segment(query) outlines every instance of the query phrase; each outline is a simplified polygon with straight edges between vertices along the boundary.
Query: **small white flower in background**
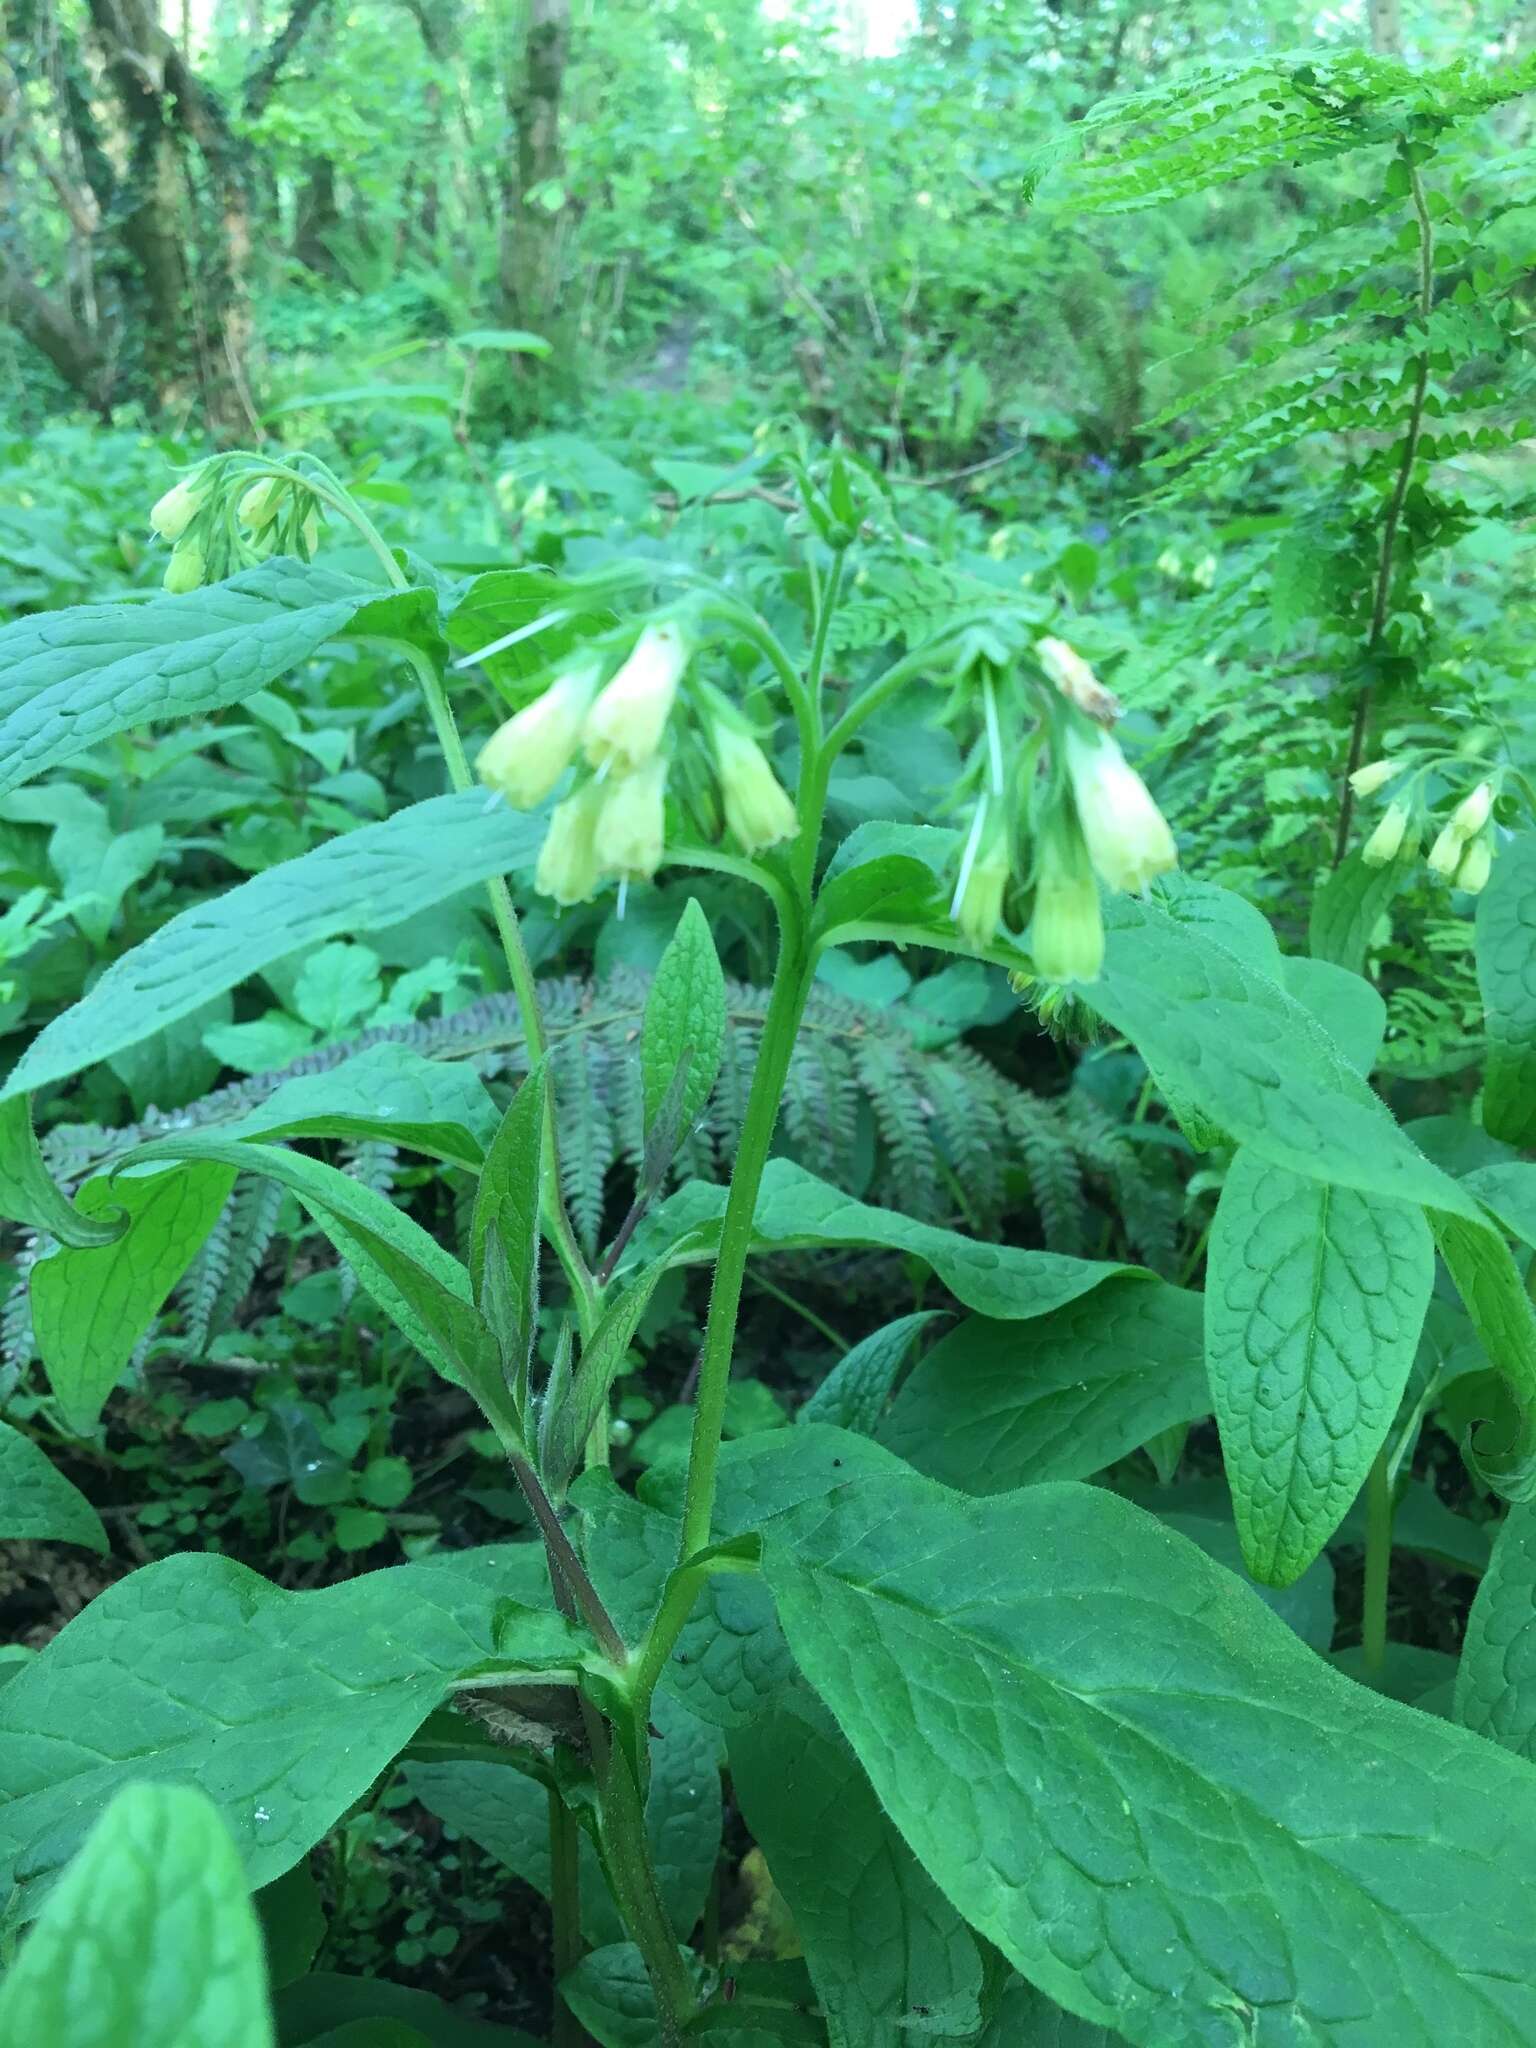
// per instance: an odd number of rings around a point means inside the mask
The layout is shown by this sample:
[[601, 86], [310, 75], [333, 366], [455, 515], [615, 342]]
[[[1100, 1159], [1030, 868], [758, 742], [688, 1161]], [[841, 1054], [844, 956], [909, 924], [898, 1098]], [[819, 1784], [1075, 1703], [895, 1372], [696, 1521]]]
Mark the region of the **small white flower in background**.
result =
[[1191, 571], [1191, 580], [1197, 588], [1208, 591], [1214, 586], [1217, 566], [1214, 554], [1208, 552], [1200, 558]]
[[1086, 733], [1073, 726], [1066, 734], [1063, 754], [1092, 868], [1111, 889], [1139, 893], [1154, 877], [1177, 866], [1177, 848], [1170, 829], [1139, 775], [1129, 766], [1113, 737], [1099, 729]]
[[193, 543], [183, 542], [175, 548], [163, 577], [163, 587], [170, 594], [188, 594], [203, 585], [205, 571], [205, 560], [202, 550]]
[[166, 541], [175, 542], [181, 537], [195, 515], [203, 495], [199, 487], [201, 471], [179, 481], [163, 494], [152, 507], [149, 517], [150, 527]]
[[950, 913], [967, 943], [981, 950], [994, 940], [1002, 915], [1006, 890], [1011, 873], [1005, 821], [1000, 803], [989, 802], [989, 815], [977, 821], [979, 828], [974, 854], [968, 847], [969, 866], [963, 865]]
[[593, 766], [629, 774], [651, 759], [659, 746], [692, 650], [681, 628], [673, 621], [661, 621], [643, 629], [630, 656], [600, 693], [585, 720], [583, 735], [586, 756]]
[[1481, 781], [1461, 801], [1453, 812], [1450, 821], [1450, 827], [1464, 840], [1470, 839], [1484, 827], [1491, 813], [1493, 797], [1492, 785], [1487, 781]]
[[631, 773], [602, 784], [589, 785], [602, 791], [595, 835], [595, 853], [601, 870], [627, 881], [650, 880], [661, 863], [664, 845], [664, 798], [668, 764], [663, 756], [654, 755]]
[[590, 900], [603, 876], [595, 847], [596, 825], [605, 794], [601, 786], [589, 781], [555, 808], [539, 856], [535, 876], [535, 888], [559, 904], [567, 906]]
[[599, 657], [588, 655], [556, 678], [537, 699], [502, 724], [482, 749], [475, 764], [479, 779], [518, 809], [533, 809], [549, 795], [576, 756], [585, 720], [602, 679], [603, 665]]
[[1464, 852], [1454, 877], [1454, 887], [1474, 895], [1480, 893], [1490, 877], [1493, 854], [1493, 848], [1487, 834], [1473, 840]]
[[1385, 866], [1395, 859], [1401, 849], [1413, 816], [1407, 804], [1395, 799], [1388, 807], [1365, 843], [1362, 852], [1362, 860], [1369, 866]]
[[714, 719], [710, 732], [727, 827], [741, 848], [749, 855], [794, 836], [799, 828], [795, 805], [775, 774], [763, 750], [753, 738], [726, 719]]
[[1037, 976], [1050, 982], [1094, 982], [1102, 969], [1105, 941], [1097, 887], [1084, 848], [1065, 843], [1059, 831], [1046, 834], [1039, 844], [1036, 890], [1028, 944]]
[[1375, 794], [1402, 771], [1402, 765], [1385, 758], [1357, 768], [1348, 778], [1352, 790], [1355, 796], [1363, 799]]

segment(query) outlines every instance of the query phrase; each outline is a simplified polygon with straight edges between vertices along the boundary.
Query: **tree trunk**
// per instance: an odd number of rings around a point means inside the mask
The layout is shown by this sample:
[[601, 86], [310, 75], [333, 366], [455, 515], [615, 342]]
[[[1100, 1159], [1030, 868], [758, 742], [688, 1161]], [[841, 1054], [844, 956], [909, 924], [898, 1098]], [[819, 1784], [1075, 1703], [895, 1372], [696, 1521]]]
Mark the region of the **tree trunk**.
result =
[[1401, 6], [1401, 0], [1369, 0], [1368, 10], [1371, 47], [1374, 54], [1402, 61], [1405, 52]]
[[559, 207], [547, 203], [562, 170], [560, 106], [570, 38], [569, 0], [530, 0], [520, 72], [509, 80], [508, 110], [516, 131], [516, 179], [510, 191], [504, 188], [501, 255], [501, 288], [508, 319], [540, 329], [548, 323], [558, 295]]

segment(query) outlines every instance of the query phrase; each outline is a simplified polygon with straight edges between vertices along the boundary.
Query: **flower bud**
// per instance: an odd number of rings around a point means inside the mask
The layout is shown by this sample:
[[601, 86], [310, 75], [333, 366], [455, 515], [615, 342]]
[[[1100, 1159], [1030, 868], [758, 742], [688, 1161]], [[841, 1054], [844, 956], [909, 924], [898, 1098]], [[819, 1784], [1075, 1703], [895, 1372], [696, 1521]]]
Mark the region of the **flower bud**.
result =
[[691, 650], [678, 624], [664, 621], [645, 627], [629, 657], [598, 696], [586, 718], [583, 733], [586, 756], [594, 767], [609, 766], [623, 773], [631, 773], [656, 755]]
[[537, 699], [504, 723], [482, 749], [475, 764], [480, 780], [518, 809], [533, 809], [546, 798], [574, 759], [586, 716], [602, 676], [602, 663], [589, 656], [555, 679]]
[[955, 922], [966, 943], [980, 951], [994, 940], [1002, 914], [1005, 894], [1011, 871], [1006, 830], [997, 805], [991, 806], [997, 821], [984, 829], [980, 845], [960, 887], [951, 911]]
[[176, 547], [167, 566], [163, 579], [163, 589], [172, 594], [187, 594], [199, 588], [204, 581], [205, 561], [202, 550], [194, 544], [182, 543]]
[[302, 520], [301, 535], [305, 560], [313, 560], [318, 551], [320, 535], [320, 520], [317, 512], [312, 508]]
[[1491, 872], [1493, 849], [1488, 837], [1484, 835], [1477, 838], [1466, 848], [1455, 874], [1454, 886], [1475, 896], [1485, 887]]
[[1141, 778], [1130, 767], [1113, 738], [1101, 730], [1086, 734], [1074, 726], [1067, 731], [1064, 756], [1089, 857], [1094, 869], [1110, 889], [1140, 892], [1155, 876], [1177, 866], [1178, 854], [1171, 832]]
[[606, 783], [595, 831], [595, 854], [602, 871], [629, 880], [650, 880], [661, 863], [664, 844], [664, 796], [668, 764], [663, 756], [654, 754], [632, 773]]
[[595, 827], [604, 796], [602, 787], [590, 781], [560, 803], [553, 812], [535, 872], [535, 888], [559, 904], [568, 906], [590, 900], [602, 877], [595, 847]]
[[739, 846], [749, 855], [796, 835], [799, 822], [794, 803], [778, 779], [758, 742], [729, 722], [721, 718], [712, 722], [711, 737], [727, 827]]
[[202, 493], [197, 487], [200, 472], [189, 477], [181, 479], [161, 496], [150, 510], [149, 521], [152, 529], [168, 542], [175, 542], [184, 533], [198, 509]]
[[1037, 976], [1053, 983], [1096, 981], [1104, 958], [1104, 931], [1096, 882], [1082, 847], [1063, 846], [1057, 834], [1049, 834], [1040, 841], [1034, 906], [1029, 945]]
[[1478, 783], [1456, 807], [1450, 821], [1451, 826], [1464, 841], [1481, 831], [1487, 822], [1492, 810], [1493, 793], [1491, 784], [1486, 780]]
[[1428, 865], [1432, 872], [1446, 879], [1453, 878], [1460, 864], [1465, 846], [1464, 836], [1456, 829], [1454, 818], [1439, 831], [1428, 856]]
[[1374, 867], [1386, 866], [1396, 858], [1402, 847], [1411, 819], [1409, 807], [1403, 801], [1395, 800], [1387, 808], [1366, 841], [1362, 851], [1362, 858], [1365, 864]]
[[248, 488], [241, 497], [237, 514], [239, 522], [256, 533], [276, 520], [287, 486], [282, 479], [270, 477], [259, 480]]
[[1375, 794], [1402, 771], [1402, 765], [1385, 758], [1360, 767], [1347, 778], [1355, 796], [1363, 799]]

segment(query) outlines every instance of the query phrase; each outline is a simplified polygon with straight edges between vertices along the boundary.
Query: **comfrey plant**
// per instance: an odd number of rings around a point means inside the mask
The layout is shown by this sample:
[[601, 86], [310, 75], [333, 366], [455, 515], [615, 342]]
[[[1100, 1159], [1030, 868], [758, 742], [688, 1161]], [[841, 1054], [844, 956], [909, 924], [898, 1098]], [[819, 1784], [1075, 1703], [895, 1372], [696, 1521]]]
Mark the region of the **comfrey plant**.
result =
[[[830, 627], [877, 505], [841, 458], [799, 469], [794, 567], [755, 575], [766, 610], [684, 560], [612, 558], [583, 579], [507, 570], [455, 586], [393, 549], [321, 464], [229, 455], [203, 466], [156, 509], [181, 594], [24, 620], [2, 635], [0, 787], [14, 788], [153, 718], [205, 716], [266, 688], [337, 636], [391, 648], [420, 683], [452, 787], [180, 912], [41, 1032], [0, 1091], [3, 1210], [52, 1237], [30, 1291], [56, 1422], [84, 1433], [243, 1175], [289, 1189], [405, 1338], [483, 1411], [532, 1510], [540, 1541], [432, 1555], [314, 1592], [285, 1592], [219, 1555], [172, 1556], [110, 1586], [0, 1690], [0, 1839], [11, 1941], [0, 2012], [7, 2042], [514, 2041], [388, 1985], [307, 1974], [320, 1934], [304, 1859], [388, 1775], [545, 1890], [552, 1907], [557, 2043], [1035, 2043], [1524, 2045], [1536, 2036], [1536, 1699], [1523, 1650], [1536, 1598], [1536, 1320], [1512, 1240], [1536, 1238], [1536, 1005], [1530, 972], [1536, 833], [1510, 838], [1477, 904], [1490, 1047], [1480, 1126], [1413, 1137], [1369, 1089], [1383, 1007], [1370, 985], [1326, 962], [1286, 956], [1251, 906], [1176, 872], [1173, 835], [1110, 732], [1115, 702], [1064, 637], [1049, 600], [956, 576], [951, 614], [922, 646], [833, 680]], [[1219, 1186], [1203, 1295], [1122, 1263], [993, 1245], [852, 1200], [771, 1152], [797, 1030], [819, 960], [855, 943], [968, 954], [1125, 1039]], [[47, 1178], [33, 1134], [32, 1100], [297, 950], [409, 917], [483, 881], [524, 1016], [530, 1071], [503, 1112], [473, 1073], [389, 1043], [279, 1089], [233, 1123], [162, 1132], [68, 1195]], [[729, 876], [772, 906], [779, 947], [729, 1185], [658, 1190], [717, 1073], [725, 994], [707, 919], [691, 902], [656, 971], [636, 1048], [647, 1141], [631, 1204], [600, 1258], [586, 1257], [560, 1191], [561, 1096], [507, 872], [569, 904], [667, 869]], [[832, 1369], [791, 1428], [723, 1442], [745, 1273], [754, 1254], [881, 1247], [927, 1267], [962, 1313], [903, 1378], [930, 1311], [874, 1329]], [[1386, 1638], [1394, 1518], [1423, 1431], [1451, 1431], [1481, 1485], [1513, 1500], [1456, 1670], [1417, 1681]], [[688, 1455], [628, 1494], [606, 1469], [612, 1387], [663, 1274], [696, 1265], [712, 1275]], [[907, 689], [956, 734], [964, 761], [949, 823], [825, 829], [834, 770]], [[721, 1847], [721, 1769], [795, 1926], [799, 1953], [721, 1962], [708, 1900]], [[299, 1142], [363, 1136], [421, 1154], [465, 1193], [454, 1246]], [[1215, 1411], [1236, 1522], [1105, 1484]], [[100, 1543], [99, 1523], [28, 1436], [0, 1431], [8, 1532]], [[1348, 1671], [1331, 1662], [1325, 1551], [1364, 1495], [1364, 1642]], [[473, 775], [458, 723], [479, 671], [508, 701]], [[321, 512], [377, 565], [357, 576], [311, 561]], [[1488, 795], [1452, 819], [1462, 863], [1488, 827]], [[546, 1368], [535, 1339], [553, 1307], [560, 1335]]]

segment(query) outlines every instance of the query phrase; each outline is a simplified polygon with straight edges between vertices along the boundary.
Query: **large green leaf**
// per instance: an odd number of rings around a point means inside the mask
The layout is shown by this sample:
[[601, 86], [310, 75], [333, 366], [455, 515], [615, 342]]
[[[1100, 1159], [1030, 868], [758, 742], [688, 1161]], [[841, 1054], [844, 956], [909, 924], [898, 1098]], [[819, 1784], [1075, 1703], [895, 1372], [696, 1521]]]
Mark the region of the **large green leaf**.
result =
[[680, 1098], [672, 1112], [677, 1125], [669, 1151], [691, 1128], [712, 1091], [719, 1070], [726, 1020], [725, 982], [707, 920], [697, 898], [689, 898], [673, 936], [659, 962], [646, 1001], [640, 1047], [645, 1129], [651, 1133], [680, 1071], [684, 1070]]
[[1371, 938], [1381, 917], [1417, 863], [1418, 851], [1416, 845], [1393, 862], [1380, 867], [1367, 866], [1356, 852], [1322, 883], [1313, 898], [1309, 923], [1309, 946], [1313, 957], [1358, 974], [1365, 968]]
[[88, 1217], [126, 1213], [129, 1228], [105, 1246], [58, 1249], [35, 1265], [30, 1280], [32, 1316], [38, 1347], [65, 1418], [77, 1431], [91, 1429], [135, 1348], [216, 1223], [236, 1174], [224, 1163], [203, 1163], [142, 1176], [97, 1177], [80, 1190], [77, 1206]]
[[1455, 1712], [1463, 1725], [1528, 1758], [1536, 1759], [1536, 1507], [1524, 1503], [1511, 1508], [1500, 1529], [1469, 1617], [1456, 1681]]
[[[766, 1856], [776, 1886], [789, 1908], [836, 2048], [912, 2048], [915, 2032], [948, 2041], [978, 2032], [984, 1971], [978, 1945], [965, 1921], [920, 1866], [883, 1809], [857, 1760], [824, 1706], [801, 1685], [782, 1688], [757, 1719], [731, 1731], [728, 1744], [732, 1784], [748, 1828]], [[935, 2015], [950, 2014], [955, 2024], [941, 2028]]]
[[944, 1317], [942, 1311], [926, 1310], [900, 1317], [870, 1333], [848, 1351], [796, 1413], [797, 1423], [818, 1422], [854, 1430], [871, 1436], [877, 1433], [903, 1362], [920, 1332]]
[[1210, 1234], [1204, 1308], [1206, 1362], [1245, 1560], [1255, 1577], [1278, 1586], [1292, 1583], [1317, 1556], [1350, 1508], [1395, 1417], [1416, 1351], [1434, 1276], [1434, 1244], [1422, 1211], [1297, 1174], [1242, 1149], [1229, 1170]]
[[60, 1191], [43, 1162], [32, 1120], [30, 1102], [22, 1096], [0, 1103], [0, 1217], [47, 1233], [63, 1244], [78, 1247], [111, 1244], [125, 1226], [121, 1216], [105, 1223], [82, 1213]]
[[37, 1445], [9, 1424], [0, 1421], [0, 1540], [68, 1541], [105, 1554], [108, 1548], [107, 1536], [96, 1511], [74, 1485], [61, 1474]]
[[583, 1656], [581, 1640], [545, 1600], [542, 1553], [534, 1546], [508, 1546], [418, 1562], [308, 1593], [282, 1591], [232, 1560], [209, 1554], [174, 1555], [111, 1586], [63, 1629], [0, 1693], [0, 1897], [16, 1885], [22, 1912], [33, 1910], [105, 1800], [131, 1779], [196, 1782], [221, 1808], [255, 1888], [282, 1874], [328, 1830], [462, 1678], [571, 1669]]
[[[877, 1247], [922, 1258], [958, 1299], [978, 1313], [1012, 1321], [1044, 1315], [1118, 1275], [1149, 1277], [1142, 1268], [987, 1243], [856, 1200], [785, 1159], [772, 1159], [764, 1171], [754, 1221], [754, 1248], [763, 1251]], [[708, 1262], [715, 1255], [725, 1204], [725, 1189], [692, 1181], [668, 1198], [635, 1236], [633, 1263], [666, 1254], [676, 1263]]]
[[218, 1810], [204, 1793], [189, 1785], [131, 1784], [118, 1793], [84, 1842], [0, 1988], [0, 2040], [20, 2048], [196, 2048], [270, 2048], [273, 2034], [267, 1999], [262, 1939], [237, 1853]]
[[412, 805], [379, 824], [361, 827], [271, 868], [210, 902], [191, 906], [111, 965], [82, 1000], [46, 1026], [0, 1088], [3, 1099], [61, 1080], [160, 1029], [281, 958], [309, 949], [325, 939], [394, 925], [483, 879], [521, 865], [536, 852], [544, 821], [501, 804], [488, 808], [483, 792], [470, 791]]
[[388, 2026], [405, 2026], [435, 2048], [540, 2048], [525, 2032], [465, 2017], [457, 2008], [421, 1991], [398, 1985], [376, 1976], [354, 1978], [323, 1971], [304, 1976], [279, 1993], [274, 2003], [281, 2048], [309, 2048], [344, 2028], [361, 2024], [378, 2029], [386, 2043]]
[[1029, 1325], [969, 1318], [932, 1348], [907, 1380], [878, 1434], [884, 1443], [924, 1473], [969, 1492], [990, 1493], [1046, 1479], [1086, 1478], [1139, 1447], [1157, 1432], [1210, 1412], [1202, 1359], [1200, 1296], [1160, 1281], [1116, 1279]]
[[0, 794], [15, 788], [117, 734], [155, 720], [193, 718], [247, 698], [294, 668], [326, 641], [348, 631], [374, 637], [413, 639], [431, 630], [437, 601], [425, 588], [400, 594], [285, 557], [244, 572], [229, 580], [182, 596], [155, 596], [142, 603], [91, 605], [22, 617], [0, 628]]
[[318, 1137], [383, 1140], [478, 1171], [499, 1121], [496, 1106], [471, 1062], [435, 1060], [398, 1043], [384, 1042], [366, 1048], [328, 1071], [295, 1076], [279, 1085], [265, 1101], [217, 1128], [226, 1137], [279, 1139]]
[[953, 1904], [1050, 1998], [1148, 2048], [1394, 2043], [1394, 2048], [1438, 2048], [1449, 2039], [1522, 2048], [1536, 2035], [1536, 1770], [1462, 1732], [1335, 1675], [1220, 1566], [1108, 1491], [1062, 1483], [974, 1501], [898, 1469], [807, 1502], [765, 1529], [764, 1564], [795, 1659], [831, 1708], [908, 1845]]
[[1190, 925], [1137, 898], [1117, 897], [1106, 905], [1107, 951], [1102, 978], [1082, 992], [1085, 1000], [1136, 1045], [1163, 1083], [1188, 1100], [1217, 1127], [1273, 1164], [1391, 1199], [1423, 1204], [1467, 1216], [1476, 1213], [1469, 1197], [1420, 1153], [1308, 1009], [1273, 979]]
[[1476, 911], [1476, 953], [1478, 977], [1485, 1008], [1488, 1053], [1483, 1108], [1483, 1125], [1492, 1136], [1520, 1146], [1536, 1145], [1536, 833], [1526, 833], [1500, 852]]

